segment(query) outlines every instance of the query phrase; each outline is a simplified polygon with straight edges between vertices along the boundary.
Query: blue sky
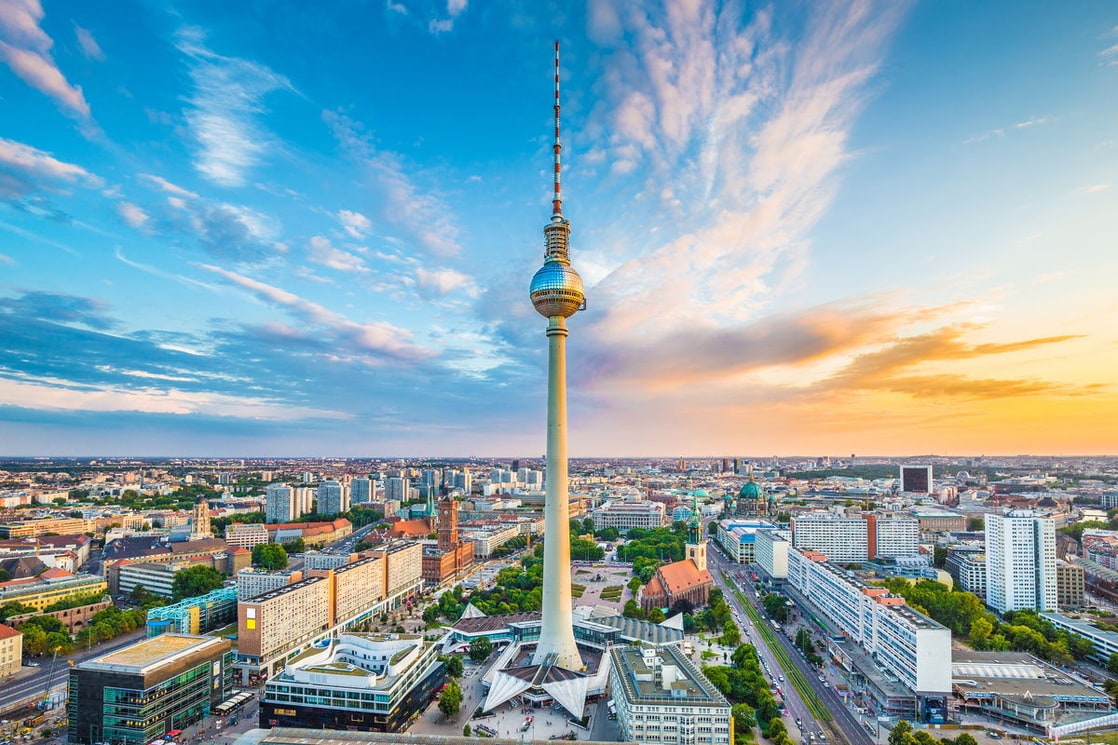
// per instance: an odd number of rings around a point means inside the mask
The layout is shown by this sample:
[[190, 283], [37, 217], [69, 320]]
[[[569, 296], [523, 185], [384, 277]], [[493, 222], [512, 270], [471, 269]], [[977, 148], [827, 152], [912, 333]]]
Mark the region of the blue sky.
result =
[[1118, 8], [1109, 3], [848, 3], [392, 1], [112, 3], [2, 0], [0, 9], [0, 454], [538, 455], [544, 450], [545, 322], [532, 311], [525, 288], [542, 255], [542, 228], [549, 215], [552, 39], [562, 42], [565, 211], [573, 226], [573, 261], [587, 282], [588, 310], [572, 319], [570, 343], [571, 450], [574, 455], [1113, 452], [1118, 436], [1118, 302], [1113, 287], [1118, 226]]

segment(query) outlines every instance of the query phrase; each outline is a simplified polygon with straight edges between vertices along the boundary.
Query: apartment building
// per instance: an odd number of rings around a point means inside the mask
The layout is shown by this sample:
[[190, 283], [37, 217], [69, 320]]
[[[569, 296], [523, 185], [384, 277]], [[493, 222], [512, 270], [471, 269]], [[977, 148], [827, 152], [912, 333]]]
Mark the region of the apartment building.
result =
[[615, 703], [620, 739], [625, 742], [654, 743], [665, 745], [728, 745], [734, 741], [734, 735], [730, 704], [675, 645], [657, 647], [633, 646], [613, 646], [609, 648], [611, 700]]
[[957, 589], [975, 594], [981, 598], [985, 598], [987, 594], [986, 556], [984, 547], [978, 546], [952, 546], [948, 550], [945, 562], [945, 570], [952, 576]]
[[238, 603], [238, 661], [250, 669], [254, 669], [269, 678], [277, 662], [282, 664], [288, 653], [329, 630], [334, 624], [334, 608], [331, 576], [314, 576]]
[[917, 703], [917, 716], [930, 711], [943, 712], [951, 689], [951, 633], [949, 629], [907, 606], [903, 598], [889, 593], [885, 588], [867, 585], [828, 561], [826, 556], [818, 552], [793, 550], [789, 554], [789, 584], [820, 612], [833, 622], [848, 641], [857, 644], [873, 662], [875, 667], [897, 677]]
[[239, 571], [236, 576], [236, 592], [238, 601], [245, 601], [257, 596], [300, 581], [304, 578], [304, 572], [300, 570], [284, 571], [268, 571], [251, 568], [247, 568]]
[[1085, 572], [1083, 567], [1066, 561], [1057, 560], [1056, 566], [1057, 588], [1057, 605], [1060, 610], [1076, 610], [1082, 608], [1084, 604], [1085, 580]]
[[385, 598], [385, 586], [387, 557], [383, 555], [373, 555], [333, 569], [335, 604], [336, 602], [335, 617], [339, 623], [343, 623], [371, 609]]
[[754, 559], [756, 563], [768, 579], [780, 581], [786, 579], [788, 575], [788, 557], [791, 546], [790, 535], [787, 531], [774, 530], [756, 531], [754, 542]]
[[917, 555], [919, 548], [919, 522], [917, 518], [905, 515], [890, 516], [875, 514], [865, 514], [861, 516], [867, 521], [867, 544], [872, 550], [871, 558], [888, 560]]
[[830, 561], [837, 563], [857, 563], [866, 561], [870, 558], [869, 537], [869, 522], [861, 517], [846, 517], [828, 513], [808, 513], [791, 519], [793, 549], [818, 551], [826, 555]]
[[985, 520], [987, 574], [987, 605], [999, 613], [1013, 610], [1030, 609], [1041, 611], [1056, 611], [1058, 592], [1057, 586], [1055, 524], [1052, 519], [1042, 517], [1029, 510], [1016, 510], [1003, 515], [987, 514]]
[[719, 521], [715, 535], [715, 540], [726, 554], [737, 563], [752, 563], [756, 558], [755, 550], [757, 535], [762, 532], [775, 530], [775, 525], [761, 520], [753, 519], [729, 519]]

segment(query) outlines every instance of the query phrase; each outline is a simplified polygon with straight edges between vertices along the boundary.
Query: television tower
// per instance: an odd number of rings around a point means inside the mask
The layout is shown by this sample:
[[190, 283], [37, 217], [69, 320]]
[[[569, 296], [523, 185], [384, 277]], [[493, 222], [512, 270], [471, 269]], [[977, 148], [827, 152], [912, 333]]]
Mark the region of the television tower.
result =
[[570, 266], [569, 253], [570, 223], [562, 216], [559, 72], [559, 41], [555, 43], [554, 168], [552, 211], [551, 220], [544, 228], [545, 242], [544, 264], [533, 276], [530, 286], [530, 297], [536, 311], [548, 319], [548, 396], [544, 562], [541, 633], [532, 664], [554, 664], [569, 670], [581, 670], [584, 666], [574, 639], [572, 613], [569, 534], [566, 369], [565, 342], [568, 335], [566, 319], [586, 307], [582, 277]]

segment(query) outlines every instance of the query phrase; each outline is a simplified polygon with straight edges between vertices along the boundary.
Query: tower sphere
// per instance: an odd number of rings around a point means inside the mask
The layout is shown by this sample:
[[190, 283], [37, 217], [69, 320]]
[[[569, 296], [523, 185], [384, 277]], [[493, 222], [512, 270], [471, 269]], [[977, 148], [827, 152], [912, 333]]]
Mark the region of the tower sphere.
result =
[[584, 287], [580, 275], [568, 264], [558, 261], [547, 261], [533, 276], [530, 286], [530, 298], [537, 312], [545, 318], [558, 317], [568, 318], [583, 307], [585, 300]]

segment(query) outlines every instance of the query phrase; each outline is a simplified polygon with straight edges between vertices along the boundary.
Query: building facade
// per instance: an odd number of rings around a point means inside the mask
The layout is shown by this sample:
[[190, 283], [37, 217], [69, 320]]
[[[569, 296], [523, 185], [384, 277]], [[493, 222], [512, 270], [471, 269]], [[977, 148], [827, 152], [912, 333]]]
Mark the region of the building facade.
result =
[[266, 491], [265, 518], [267, 523], [285, 523], [295, 519], [301, 515], [296, 509], [293, 494], [293, 489], [285, 484], [274, 483], [267, 486]]
[[349, 509], [349, 499], [344, 486], [335, 480], [329, 479], [321, 482], [317, 491], [317, 513], [323, 515], [335, 515]]
[[1058, 592], [1057, 586], [1055, 524], [1053, 520], [1038, 516], [1030, 510], [1011, 511], [1007, 515], [988, 514], [985, 518], [987, 577], [987, 605], [999, 613], [1013, 610], [1030, 609], [1041, 611], [1056, 611]]
[[788, 575], [788, 555], [791, 547], [790, 534], [784, 531], [772, 530], [756, 531], [754, 545], [755, 561], [768, 579], [780, 581], [786, 579]]
[[70, 671], [68, 691], [69, 742], [87, 744], [105, 742], [123, 745], [144, 745], [160, 739], [167, 733], [201, 721], [232, 692], [231, 642], [224, 639], [175, 634], [162, 634], [78, 664]]
[[829, 560], [836, 563], [857, 563], [866, 561], [870, 558], [869, 537], [869, 522], [861, 517], [842, 517], [828, 513], [818, 513], [795, 517], [791, 520], [793, 549], [818, 551], [827, 555]]
[[622, 500], [615, 500], [606, 503], [593, 511], [591, 515], [596, 529], [612, 527], [624, 533], [633, 528], [641, 528], [646, 529], [663, 527], [665, 518], [665, 508], [662, 503], [645, 500], [630, 501]]
[[22, 664], [22, 633], [12, 627], [0, 624], [0, 677], [6, 678], [20, 671]]
[[1082, 608], [1084, 604], [1085, 580], [1085, 571], [1080, 565], [1058, 560], [1056, 565], [1057, 587], [1057, 605], [1060, 610], [1076, 610]]
[[946, 701], [952, 690], [951, 663], [951, 633], [949, 629], [907, 606], [903, 598], [890, 594], [886, 588], [866, 585], [827, 561], [827, 557], [819, 552], [793, 550], [789, 554], [789, 583], [810, 603], [836, 625], [846, 639], [860, 646], [879, 668], [894, 674], [911, 694], [917, 705], [916, 716], [935, 711], [939, 716], [946, 712]]
[[728, 745], [734, 741], [734, 735], [730, 704], [677, 647], [671, 645], [660, 647], [614, 646], [609, 649], [611, 699], [615, 704], [620, 741], [669, 745]]

